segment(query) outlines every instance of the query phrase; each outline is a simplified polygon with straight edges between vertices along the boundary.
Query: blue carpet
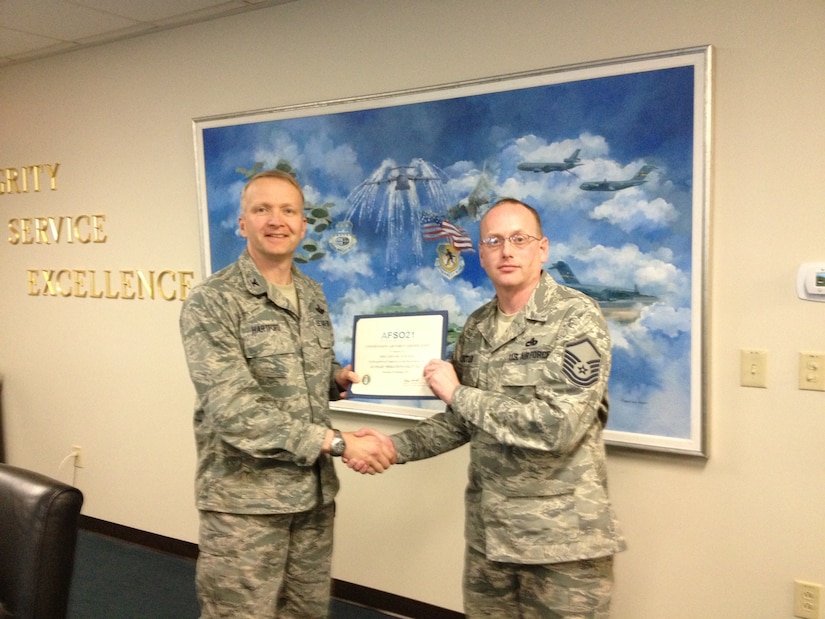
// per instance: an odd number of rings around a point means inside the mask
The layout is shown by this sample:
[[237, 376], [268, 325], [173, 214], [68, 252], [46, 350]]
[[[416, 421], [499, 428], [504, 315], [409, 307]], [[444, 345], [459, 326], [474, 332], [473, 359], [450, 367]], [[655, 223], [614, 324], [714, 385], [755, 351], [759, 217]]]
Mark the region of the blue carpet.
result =
[[194, 583], [194, 561], [154, 551], [109, 537], [81, 530], [79, 533], [68, 613], [69, 619], [166, 619], [196, 619], [199, 615], [199, 607], [196, 599]]
[[[191, 560], [148, 549], [103, 535], [81, 530], [79, 534], [69, 605], [68, 619], [198, 619], [199, 611], [194, 584], [195, 562]], [[330, 619], [386, 619], [390, 616], [333, 599], [330, 614]]]

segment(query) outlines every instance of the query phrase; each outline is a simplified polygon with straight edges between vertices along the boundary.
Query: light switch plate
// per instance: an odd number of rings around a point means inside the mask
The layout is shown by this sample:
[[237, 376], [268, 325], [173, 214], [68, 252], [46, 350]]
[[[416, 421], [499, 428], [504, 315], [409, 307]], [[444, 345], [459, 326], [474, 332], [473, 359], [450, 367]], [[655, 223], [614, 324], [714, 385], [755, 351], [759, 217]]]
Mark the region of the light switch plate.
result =
[[740, 351], [740, 385], [747, 387], [767, 388], [767, 351], [761, 350], [744, 349]]
[[800, 352], [799, 359], [799, 389], [806, 390], [825, 391], [825, 353]]

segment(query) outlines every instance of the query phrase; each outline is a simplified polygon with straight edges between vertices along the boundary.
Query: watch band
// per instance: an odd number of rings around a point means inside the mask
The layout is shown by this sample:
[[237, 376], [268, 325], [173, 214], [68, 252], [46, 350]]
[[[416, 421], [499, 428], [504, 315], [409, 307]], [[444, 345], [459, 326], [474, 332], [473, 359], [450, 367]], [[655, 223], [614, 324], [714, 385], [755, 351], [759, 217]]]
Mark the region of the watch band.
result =
[[330, 444], [330, 454], [334, 457], [339, 457], [343, 455], [346, 449], [346, 443], [340, 431], [336, 429], [333, 429], [333, 438]]

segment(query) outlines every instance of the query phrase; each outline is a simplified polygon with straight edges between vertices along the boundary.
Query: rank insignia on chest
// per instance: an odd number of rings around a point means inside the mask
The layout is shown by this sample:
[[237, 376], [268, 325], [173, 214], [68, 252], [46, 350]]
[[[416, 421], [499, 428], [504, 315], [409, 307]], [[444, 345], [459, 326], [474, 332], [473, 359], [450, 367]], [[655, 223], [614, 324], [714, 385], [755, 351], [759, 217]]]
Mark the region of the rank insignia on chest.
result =
[[583, 387], [587, 387], [596, 383], [599, 377], [601, 362], [601, 357], [598, 351], [589, 339], [585, 339], [569, 344], [565, 348], [563, 363], [563, 373], [573, 384]]

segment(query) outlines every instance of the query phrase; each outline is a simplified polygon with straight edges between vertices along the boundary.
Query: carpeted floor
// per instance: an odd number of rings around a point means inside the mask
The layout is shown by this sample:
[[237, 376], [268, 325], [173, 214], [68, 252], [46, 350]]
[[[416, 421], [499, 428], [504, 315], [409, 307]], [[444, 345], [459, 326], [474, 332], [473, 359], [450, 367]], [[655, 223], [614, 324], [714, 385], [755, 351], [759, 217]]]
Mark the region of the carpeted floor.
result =
[[[194, 585], [195, 561], [158, 552], [95, 533], [81, 530], [79, 534], [68, 614], [68, 619], [195, 619], [200, 615]], [[330, 615], [330, 619], [388, 619], [389, 616], [375, 611], [333, 600]]]

